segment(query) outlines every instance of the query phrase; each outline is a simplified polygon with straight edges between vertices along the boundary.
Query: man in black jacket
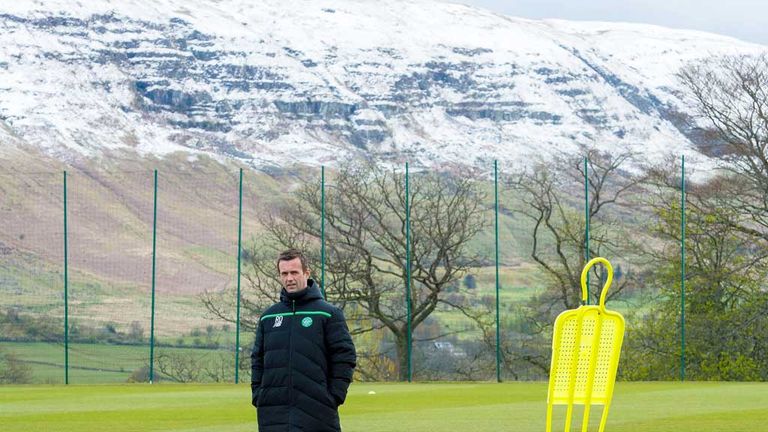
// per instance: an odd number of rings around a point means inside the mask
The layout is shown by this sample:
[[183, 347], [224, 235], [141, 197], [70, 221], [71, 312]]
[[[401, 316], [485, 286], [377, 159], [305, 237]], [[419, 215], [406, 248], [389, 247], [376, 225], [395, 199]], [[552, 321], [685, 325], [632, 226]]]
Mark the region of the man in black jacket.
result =
[[260, 317], [252, 355], [252, 404], [257, 407], [259, 432], [340, 432], [338, 406], [344, 403], [356, 363], [355, 350], [342, 310], [324, 301], [316, 283], [311, 279], [306, 259], [300, 251], [292, 249], [279, 254], [277, 265], [283, 287], [280, 297], [281, 301], [268, 308]]

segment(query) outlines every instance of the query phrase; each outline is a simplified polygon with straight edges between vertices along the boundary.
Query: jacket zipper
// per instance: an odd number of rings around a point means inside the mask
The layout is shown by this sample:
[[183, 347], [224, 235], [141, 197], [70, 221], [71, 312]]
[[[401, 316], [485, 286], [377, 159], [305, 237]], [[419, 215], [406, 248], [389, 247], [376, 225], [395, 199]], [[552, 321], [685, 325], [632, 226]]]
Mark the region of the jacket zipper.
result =
[[292, 374], [292, 355], [293, 351], [292, 340], [292, 335], [293, 331], [296, 312], [295, 305], [295, 300], [292, 300], [292, 319], [290, 320], [289, 335], [289, 357], [288, 366], [289, 378], [288, 376], [289, 384], [289, 431], [293, 424], [294, 424], [293, 419], [294, 395], [293, 391]]

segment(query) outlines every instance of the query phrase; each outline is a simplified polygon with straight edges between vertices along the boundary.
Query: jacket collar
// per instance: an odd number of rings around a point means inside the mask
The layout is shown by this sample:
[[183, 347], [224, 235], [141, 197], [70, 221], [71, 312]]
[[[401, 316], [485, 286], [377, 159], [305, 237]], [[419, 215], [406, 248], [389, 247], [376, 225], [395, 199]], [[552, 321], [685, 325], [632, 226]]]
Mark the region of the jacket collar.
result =
[[281, 302], [289, 305], [294, 301], [298, 304], [304, 304], [314, 300], [322, 300], [323, 298], [317, 283], [312, 279], [308, 279], [307, 287], [303, 290], [298, 292], [289, 293], [284, 288], [281, 290], [280, 297]]

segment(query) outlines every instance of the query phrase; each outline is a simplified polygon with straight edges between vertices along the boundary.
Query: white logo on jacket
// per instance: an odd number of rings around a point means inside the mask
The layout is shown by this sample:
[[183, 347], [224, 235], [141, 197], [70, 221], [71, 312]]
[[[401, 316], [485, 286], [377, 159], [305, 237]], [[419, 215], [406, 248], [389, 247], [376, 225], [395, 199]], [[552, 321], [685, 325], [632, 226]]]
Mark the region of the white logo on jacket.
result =
[[273, 329], [275, 327], [280, 327], [282, 324], [283, 320], [283, 316], [279, 315], [275, 318], [275, 321], [273, 325]]

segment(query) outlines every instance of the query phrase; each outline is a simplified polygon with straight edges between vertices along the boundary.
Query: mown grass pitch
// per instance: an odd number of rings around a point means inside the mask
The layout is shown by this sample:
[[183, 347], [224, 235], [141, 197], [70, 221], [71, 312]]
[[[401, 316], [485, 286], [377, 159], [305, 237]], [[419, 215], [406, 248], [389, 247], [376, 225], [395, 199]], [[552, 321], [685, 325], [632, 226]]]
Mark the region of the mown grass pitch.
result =
[[[46, 386], [0, 386], [0, 431], [54, 431], [69, 432], [98, 431], [122, 432], [166, 431], [215, 432], [256, 431], [255, 410], [250, 406], [248, 385], [133, 385]], [[496, 383], [381, 384], [353, 383], [347, 403], [341, 408], [344, 432], [399, 432], [456, 431], [461, 432], [544, 431], [546, 383]], [[606, 431], [713, 432], [765, 431], [768, 408], [768, 383], [618, 383]]]

